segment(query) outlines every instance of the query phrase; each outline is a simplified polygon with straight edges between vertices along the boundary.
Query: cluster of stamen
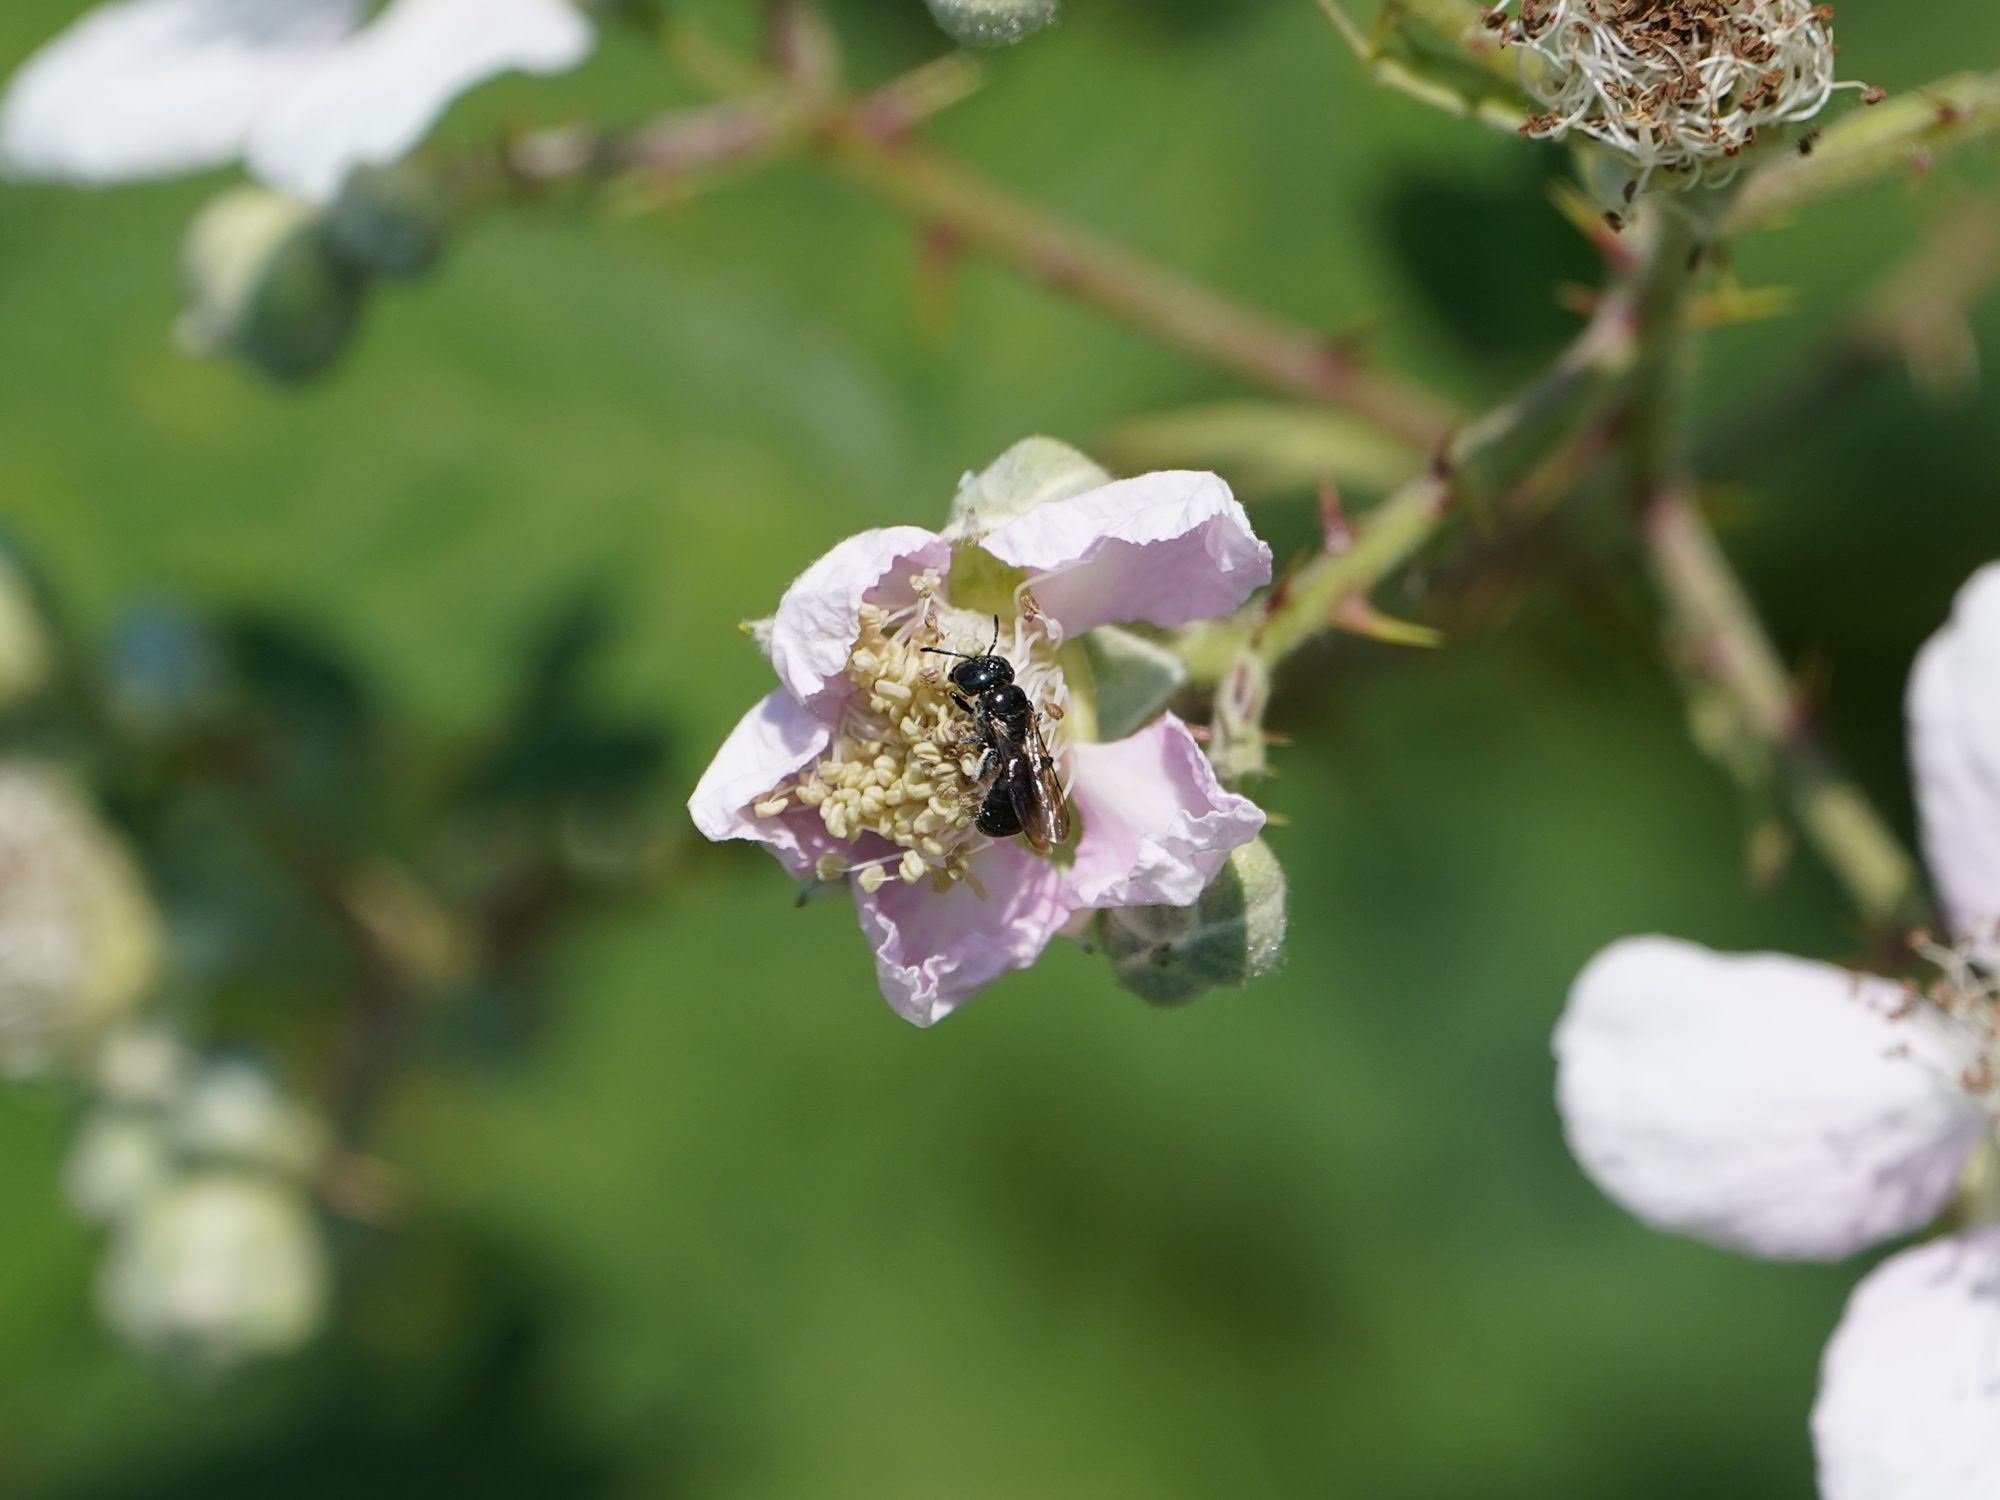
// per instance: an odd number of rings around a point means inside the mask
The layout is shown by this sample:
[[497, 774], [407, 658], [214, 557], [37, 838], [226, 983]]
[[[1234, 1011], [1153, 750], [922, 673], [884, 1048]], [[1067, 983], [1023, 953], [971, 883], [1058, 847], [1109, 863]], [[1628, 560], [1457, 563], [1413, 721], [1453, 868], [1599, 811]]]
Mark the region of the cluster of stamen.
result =
[[[864, 604], [845, 674], [852, 685], [826, 753], [752, 807], [759, 817], [777, 817], [800, 805], [815, 811], [833, 840], [858, 846], [856, 858], [830, 852], [819, 859], [815, 873], [824, 882], [850, 875], [867, 891], [877, 890], [894, 878], [913, 885], [928, 879], [940, 892], [963, 880], [979, 887], [966, 862], [991, 840], [976, 830], [984, 749], [975, 738], [975, 723], [949, 680], [952, 657], [930, 653], [940, 648], [972, 654], [987, 647], [993, 620], [945, 604], [935, 572], [912, 578], [917, 603], [894, 611]], [[1014, 664], [1018, 680], [1034, 702], [1061, 710], [1067, 696], [1053, 658], [1055, 630], [1030, 601], [996, 648]], [[891, 852], [876, 855], [867, 845], [871, 838], [891, 845]]]
[[2000, 955], [2000, 926], [1947, 945], [1920, 931], [1911, 937], [1912, 954], [1937, 970], [1935, 976], [1925, 985], [1906, 984], [1911, 1005], [1926, 1002], [1963, 1030], [1976, 1048], [1977, 1060], [1967, 1068], [1959, 1081], [1966, 1090], [1984, 1100], [2000, 1119], [2000, 1024], [2000, 965], [1996, 965], [1996, 955]]
[[1524, 51], [1523, 81], [1544, 108], [1525, 123], [1523, 134], [1556, 139], [1577, 131], [1629, 155], [1640, 170], [1631, 191], [1643, 190], [1658, 171], [1680, 186], [1725, 180], [1760, 129], [1805, 120], [1822, 109], [1836, 87], [1835, 78], [1830, 6], [1803, 0], [1522, 0], [1510, 21], [1505, 0], [1487, 10], [1488, 24]]

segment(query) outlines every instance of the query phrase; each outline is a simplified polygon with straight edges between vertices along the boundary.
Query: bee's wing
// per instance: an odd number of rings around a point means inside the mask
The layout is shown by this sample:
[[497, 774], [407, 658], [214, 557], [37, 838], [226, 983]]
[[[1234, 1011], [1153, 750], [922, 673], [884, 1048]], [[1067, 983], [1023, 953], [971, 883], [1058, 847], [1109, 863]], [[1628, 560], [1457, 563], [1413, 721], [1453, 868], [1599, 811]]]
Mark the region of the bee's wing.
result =
[[1010, 789], [1015, 810], [1030, 844], [1039, 852], [1045, 852], [1067, 840], [1070, 832], [1070, 816], [1053, 758], [1048, 752], [1037, 720], [1031, 728], [1031, 747], [1024, 751], [1031, 764], [1023, 770], [1026, 774], [1016, 774]]

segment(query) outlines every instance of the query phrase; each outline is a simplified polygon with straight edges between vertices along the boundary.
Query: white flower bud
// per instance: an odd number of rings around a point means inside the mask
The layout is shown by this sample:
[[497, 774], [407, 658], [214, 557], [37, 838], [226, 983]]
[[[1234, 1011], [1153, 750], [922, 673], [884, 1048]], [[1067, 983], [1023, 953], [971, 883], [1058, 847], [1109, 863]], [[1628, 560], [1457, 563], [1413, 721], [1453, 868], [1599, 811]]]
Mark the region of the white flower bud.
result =
[[190, 304], [181, 321], [182, 339], [197, 351], [230, 353], [278, 380], [302, 379], [323, 371], [345, 347], [357, 322], [366, 278], [332, 248], [324, 214], [312, 205], [259, 188], [235, 188], [210, 202], [191, 226], [183, 254]]
[[77, 1213], [94, 1223], [112, 1223], [138, 1207], [169, 1178], [173, 1156], [155, 1115], [143, 1110], [101, 1109], [87, 1119], [72, 1146], [64, 1167], [64, 1194]]
[[175, 1103], [168, 1123], [173, 1146], [184, 1158], [211, 1163], [261, 1166], [286, 1175], [304, 1177], [325, 1153], [325, 1133], [316, 1118], [285, 1095], [263, 1069], [246, 1059], [224, 1059], [205, 1066]]
[[53, 661], [53, 650], [37, 599], [27, 577], [14, 559], [0, 550], [0, 707], [10, 706], [36, 691], [46, 681]]
[[280, 1179], [257, 1173], [206, 1169], [166, 1183], [117, 1224], [99, 1282], [99, 1302], [107, 1321], [136, 1346], [220, 1372], [255, 1357], [280, 1354], [298, 1347], [316, 1331], [324, 1316], [328, 1294], [328, 1267], [319, 1225], [302, 1191]]
[[19, 761], [0, 763], [0, 1073], [19, 1077], [80, 1056], [149, 991], [160, 969], [162, 939], [158, 919], [130, 857], [69, 786], [53, 772]]
[[1113, 908], [1102, 913], [1098, 930], [1119, 984], [1154, 1005], [1184, 1004], [1215, 987], [1240, 987], [1273, 971], [1281, 957], [1287, 927], [1286, 880], [1275, 855], [1261, 838], [1233, 850], [1228, 865], [1192, 907]]
[[968, 46], [995, 47], [1013, 43], [1053, 22], [1059, 14], [1059, 0], [927, 0], [928, 7], [940, 26], [957, 41]]

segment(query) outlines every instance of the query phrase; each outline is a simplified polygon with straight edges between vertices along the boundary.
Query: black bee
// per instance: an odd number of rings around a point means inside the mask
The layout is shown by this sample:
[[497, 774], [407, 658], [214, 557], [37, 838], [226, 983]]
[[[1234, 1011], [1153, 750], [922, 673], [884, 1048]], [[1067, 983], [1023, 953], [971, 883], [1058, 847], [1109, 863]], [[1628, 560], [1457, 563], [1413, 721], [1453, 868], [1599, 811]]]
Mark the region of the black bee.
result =
[[996, 616], [993, 641], [986, 653], [974, 655], [930, 647], [924, 651], [961, 658], [948, 675], [958, 703], [974, 720], [970, 742], [980, 748], [983, 757], [970, 794], [980, 802], [975, 828], [996, 839], [1022, 834], [1037, 852], [1045, 852], [1068, 839], [1070, 818], [1063, 790], [1041, 733], [1039, 714], [1023, 689], [1015, 683], [1012, 663], [996, 652], [1000, 625]]

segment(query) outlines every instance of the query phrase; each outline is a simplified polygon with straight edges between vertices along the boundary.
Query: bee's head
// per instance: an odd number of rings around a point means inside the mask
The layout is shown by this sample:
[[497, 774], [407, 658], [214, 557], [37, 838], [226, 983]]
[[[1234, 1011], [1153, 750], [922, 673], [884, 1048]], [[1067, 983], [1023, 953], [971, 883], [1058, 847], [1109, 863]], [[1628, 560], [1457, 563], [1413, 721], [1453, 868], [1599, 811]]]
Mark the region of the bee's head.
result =
[[960, 664], [949, 671], [949, 678], [956, 689], [965, 696], [976, 698], [994, 689], [1013, 683], [1015, 674], [1011, 663], [996, 652], [1001, 625], [996, 614], [992, 642], [986, 652], [975, 655], [934, 647], [921, 647], [925, 653], [960, 657]]
[[1012, 684], [1014, 680], [1014, 669], [1007, 659], [996, 654], [989, 653], [967, 658], [951, 670], [949, 676], [955, 687], [966, 696], [975, 698], [995, 689]]

